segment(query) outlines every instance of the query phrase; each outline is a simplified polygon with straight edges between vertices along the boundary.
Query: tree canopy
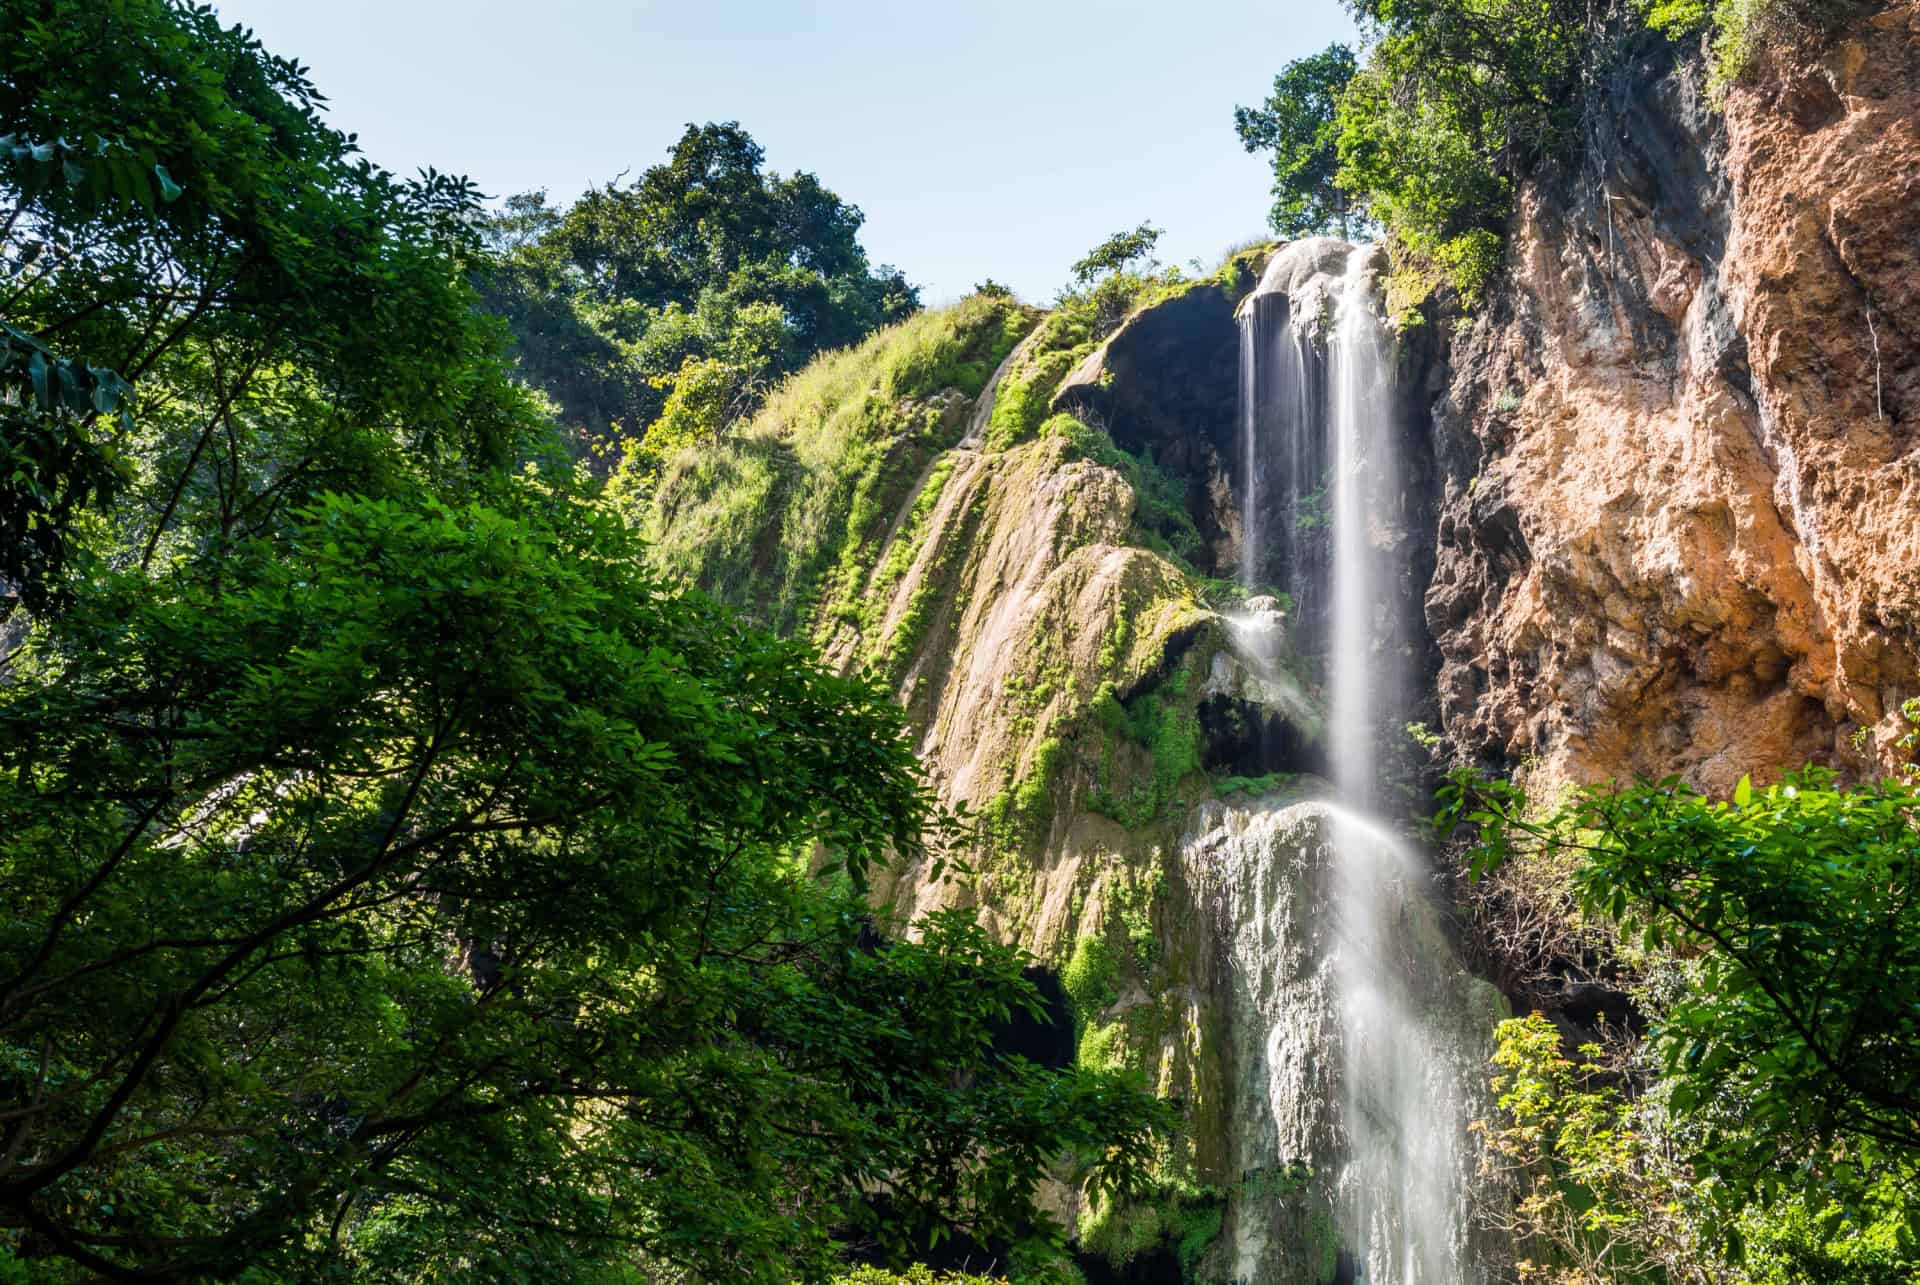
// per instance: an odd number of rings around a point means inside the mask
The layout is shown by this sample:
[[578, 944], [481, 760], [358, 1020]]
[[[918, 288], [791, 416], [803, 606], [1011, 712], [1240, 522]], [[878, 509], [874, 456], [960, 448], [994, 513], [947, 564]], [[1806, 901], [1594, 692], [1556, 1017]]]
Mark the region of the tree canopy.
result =
[[659, 449], [720, 428], [754, 408], [770, 381], [797, 368], [818, 352], [846, 346], [918, 309], [918, 292], [892, 267], [873, 268], [858, 240], [863, 214], [804, 171], [783, 177], [764, 168], [764, 152], [739, 123], [689, 125], [665, 162], [649, 168], [631, 184], [595, 187], [564, 211], [547, 204], [544, 192], [512, 198], [491, 225], [503, 257], [483, 280], [487, 304], [510, 322], [521, 373], [559, 402], [563, 422], [580, 433], [636, 439], [661, 422]]
[[1289, 63], [1275, 79], [1271, 93], [1261, 108], [1235, 107], [1235, 129], [1248, 152], [1273, 152], [1274, 182], [1270, 227], [1283, 238], [1323, 235], [1352, 236], [1365, 221], [1364, 202], [1357, 202], [1335, 183], [1338, 166], [1338, 109], [1341, 97], [1359, 68], [1351, 48], [1336, 42], [1319, 53]]
[[[947, 838], [889, 695], [649, 574], [636, 536], [570, 462], [471, 282], [503, 279], [496, 258], [545, 248], [558, 216], [526, 200], [484, 230], [473, 186], [435, 173], [395, 180], [324, 123], [306, 73], [200, 6], [161, 0], [31, 0], [0, 10], [0, 198], [6, 354], [0, 369], [1, 523], [7, 632], [0, 640], [0, 1280], [641, 1280], [678, 1269], [727, 1280], [825, 1279], [851, 1245], [898, 1260], [946, 1233], [1053, 1248], [1034, 1184], [1057, 1161], [1098, 1186], [1134, 1184], [1168, 1109], [1114, 1075], [1045, 1071], [992, 1049], [1011, 1010], [1037, 1004], [1022, 958], [956, 912], [874, 929], [863, 893], [879, 863], [941, 849]], [[833, 343], [859, 310], [833, 293], [858, 263], [857, 215], [804, 179], [767, 183], [746, 137], [724, 129], [670, 186], [688, 201], [635, 242], [611, 233], [576, 276], [668, 298], [716, 247], [740, 249], [717, 290], [778, 314], [782, 342]], [[759, 182], [789, 230], [719, 227], [697, 191]], [[624, 192], [601, 204], [639, 217], [653, 206]]]
[[1503, 238], [1517, 184], [1549, 161], [1605, 167], [1617, 151], [1608, 120], [1618, 105], [1606, 101], [1621, 66], [1658, 37], [1696, 45], [1703, 27], [1714, 30], [1705, 81], [1716, 97], [1743, 74], [1761, 47], [1821, 37], [1859, 7], [1851, 0], [1638, 0], [1598, 8], [1559, 0], [1346, 0], [1362, 34], [1364, 59], [1340, 43], [1284, 67], [1262, 107], [1235, 109], [1235, 128], [1248, 151], [1273, 153], [1273, 228], [1288, 237], [1351, 231], [1355, 217], [1386, 232], [1396, 265], [1389, 294], [1401, 313], [1445, 285], [1470, 309], [1481, 299], [1503, 260]]
[[1074, 279], [1083, 286], [1102, 276], [1124, 272], [1130, 265], [1150, 259], [1163, 232], [1144, 221], [1135, 228], [1114, 233], [1074, 263], [1071, 269]]
[[[267, 55], [244, 31], [222, 28], [208, 8], [123, 0], [83, 6], [49, 1], [6, 6], [0, 17], [0, 178], [7, 201], [4, 389], [6, 469], [0, 471], [0, 575], [33, 606], [59, 583], [76, 515], [121, 497], [113, 514], [148, 559], [196, 513], [216, 458], [224, 468], [217, 524], [228, 535], [260, 525], [330, 473], [336, 485], [354, 465], [327, 436], [348, 419], [385, 422], [423, 460], [504, 456], [517, 398], [497, 364], [475, 359], [493, 348], [493, 332], [446, 276], [472, 261], [474, 192], [466, 182], [431, 173], [404, 183], [358, 159], [348, 139], [319, 124], [317, 92], [296, 64]], [[271, 464], [250, 454], [245, 441], [256, 410], [299, 429], [276, 441]], [[140, 416], [127, 383], [164, 382], [173, 396], [140, 398]], [[329, 414], [278, 415], [300, 399]]]
[[[1064, 1148], [1099, 1150], [1152, 1118], [1120, 1084], [993, 1062], [988, 1039], [1011, 1005], [1032, 1000], [1018, 958], [961, 916], [935, 917], [913, 945], [862, 945], [865, 873], [892, 853], [919, 851], [926, 804], [899, 710], [880, 690], [826, 674], [802, 646], [740, 630], [710, 606], [648, 580], [618, 519], [569, 496], [515, 487], [466, 506], [328, 497], [300, 515], [284, 546], [223, 560], [218, 587], [193, 574], [102, 582], [13, 658], [0, 710], [0, 865], [13, 901], [0, 1006], [15, 1141], [0, 1187], [35, 1244], [98, 1268], [224, 1275], [246, 1264], [298, 1276], [329, 1268], [406, 1279], [454, 1268], [469, 1279], [564, 1279], [635, 1256], [696, 1266], [707, 1279], [773, 1279], [828, 1270], [837, 1227], [894, 1237], [899, 1250], [950, 1222], [980, 1234], [1025, 1234], [1038, 1174]], [[844, 880], [826, 889], [804, 875], [811, 851], [829, 852]], [[865, 1188], [881, 1180], [893, 1195], [888, 1223], [871, 1223]]]

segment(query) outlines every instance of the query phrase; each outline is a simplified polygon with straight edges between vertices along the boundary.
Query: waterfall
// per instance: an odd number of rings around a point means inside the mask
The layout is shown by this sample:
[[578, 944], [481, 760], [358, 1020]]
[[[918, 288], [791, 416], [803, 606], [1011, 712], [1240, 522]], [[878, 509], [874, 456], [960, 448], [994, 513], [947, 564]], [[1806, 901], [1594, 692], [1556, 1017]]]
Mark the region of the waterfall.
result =
[[1299, 315], [1285, 292], [1257, 292], [1249, 298], [1240, 316], [1240, 355], [1237, 412], [1242, 475], [1240, 583], [1252, 594], [1282, 581], [1292, 587], [1297, 617], [1302, 605], [1300, 591], [1312, 592], [1309, 566], [1314, 533], [1321, 524], [1321, 493], [1315, 488], [1325, 469], [1324, 435], [1313, 430], [1323, 414], [1322, 366], [1314, 354], [1315, 318]]
[[[1468, 1121], [1484, 1075], [1485, 1043], [1501, 1008], [1497, 994], [1465, 973], [1443, 929], [1424, 855], [1379, 819], [1384, 729], [1406, 719], [1412, 685], [1395, 597], [1402, 592], [1405, 509], [1389, 337], [1376, 311], [1373, 281], [1383, 257], [1371, 248], [1318, 239], [1288, 246], [1241, 309], [1242, 583], [1253, 589], [1277, 583], [1296, 604], [1289, 632], [1296, 647], [1310, 633], [1325, 661], [1327, 802], [1203, 807], [1182, 846], [1199, 882], [1214, 889], [1231, 943], [1238, 1113], [1247, 1113], [1242, 1161], [1250, 1172], [1307, 1162], [1320, 1215], [1297, 1205], [1248, 1203], [1236, 1213], [1236, 1277], [1249, 1281], [1358, 1279], [1381, 1285], [1468, 1285], [1485, 1280], [1470, 1234]], [[1246, 664], [1273, 663], [1248, 641], [1265, 636], [1239, 622], [1232, 634]]]
[[1364, 816], [1374, 808], [1382, 719], [1404, 709], [1408, 687], [1386, 609], [1395, 581], [1390, 552], [1381, 550], [1375, 531], [1395, 525], [1400, 496], [1386, 340], [1365, 275], [1370, 256], [1363, 248], [1349, 257], [1329, 356], [1333, 372], [1329, 419], [1333, 438], [1331, 612], [1328, 662], [1330, 769], [1342, 807], [1334, 816], [1335, 908], [1340, 937], [1335, 976], [1345, 1034], [1343, 1086], [1349, 1156], [1341, 1194], [1344, 1223], [1365, 1254], [1371, 1280], [1419, 1285], [1458, 1281], [1455, 1229], [1465, 1212], [1457, 1150], [1466, 1129], [1458, 1093], [1428, 1077], [1447, 1061], [1422, 1019], [1417, 997], [1401, 979], [1388, 940], [1424, 881], [1419, 854]]
[[1375, 515], [1387, 519], [1377, 525], [1390, 526], [1396, 514], [1378, 512], [1399, 499], [1384, 336], [1374, 315], [1365, 273], [1368, 254], [1358, 250], [1349, 257], [1337, 307], [1337, 324], [1329, 349], [1332, 391], [1328, 411], [1333, 448], [1333, 476], [1330, 481], [1332, 549], [1328, 665], [1330, 718], [1329, 759], [1332, 780], [1344, 802], [1363, 809], [1374, 806], [1376, 722], [1381, 711], [1401, 703], [1401, 676], [1391, 671], [1392, 647], [1384, 647], [1376, 611], [1392, 584], [1374, 539]]

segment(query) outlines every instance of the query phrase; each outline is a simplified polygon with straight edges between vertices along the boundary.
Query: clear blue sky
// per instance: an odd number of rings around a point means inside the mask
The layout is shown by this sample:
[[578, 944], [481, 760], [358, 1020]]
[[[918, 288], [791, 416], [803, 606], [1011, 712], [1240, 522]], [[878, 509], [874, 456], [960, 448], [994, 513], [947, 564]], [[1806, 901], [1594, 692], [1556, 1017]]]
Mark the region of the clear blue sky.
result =
[[1232, 107], [1261, 100], [1281, 65], [1353, 34], [1338, 0], [934, 0], [625, 0], [215, 0], [223, 19], [252, 27], [271, 50], [310, 65], [337, 127], [356, 133], [373, 161], [405, 174], [425, 164], [471, 176], [490, 196], [543, 187], [557, 200], [659, 160], [687, 122], [738, 119], [762, 145], [773, 170], [809, 170], [867, 214], [863, 240], [874, 260], [900, 266], [933, 303], [952, 299], [989, 274], [1035, 300], [1049, 299], [1073, 260], [1106, 235], [1146, 219], [1165, 229], [1160, 256], [1171, 263], [1206, 258], [1263, 230], [1269, 176], [1261, 159], [1244, 154], [1231, 130]]

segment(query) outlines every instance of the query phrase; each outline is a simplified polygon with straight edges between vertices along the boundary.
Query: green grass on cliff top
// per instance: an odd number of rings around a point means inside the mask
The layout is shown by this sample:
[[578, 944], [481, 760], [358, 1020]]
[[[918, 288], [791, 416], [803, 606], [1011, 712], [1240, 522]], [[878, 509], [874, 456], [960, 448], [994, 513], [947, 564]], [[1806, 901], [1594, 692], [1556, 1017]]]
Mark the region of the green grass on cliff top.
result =
[[806, 624], [817, 602], [823, 579], [842, 562], [848, 545], [876, 545], [928, 459], [960, 439], [965, 419], [960, 407], [935, 401], [944, 390], [976, 398], [999, 362], [1031, 327], [1036, 315], [1009, 296], [977, 294], [948, 309], [923, 313], [878, 332], [856, 347], [828, 354], [784, 381], [750, 423], [718, 444], [686, 450], [666, 464], [647, 525], [654, 563], [784, 633]]

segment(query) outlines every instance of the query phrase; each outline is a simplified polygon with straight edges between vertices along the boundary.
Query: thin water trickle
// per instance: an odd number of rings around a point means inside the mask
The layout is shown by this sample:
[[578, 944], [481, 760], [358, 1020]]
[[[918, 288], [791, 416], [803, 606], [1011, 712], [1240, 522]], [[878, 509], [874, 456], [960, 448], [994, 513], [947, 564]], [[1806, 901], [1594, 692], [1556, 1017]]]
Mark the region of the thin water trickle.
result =
[[1241, 583], [1250, 593], [1254, 588], [1260, 562], [1261, 536], [1260, 521], [1264, 496], [1261, 486], [1260, 435], [1258, 428], [1260, 403], [1257, 378], [1262, 364], [1258, 361], [1258, 348], [1261, 336], [1257, 318], [1251, 313], [1241, 319], [1240, 329], [1238, 417], [1244, 479], [1243, 487]]

